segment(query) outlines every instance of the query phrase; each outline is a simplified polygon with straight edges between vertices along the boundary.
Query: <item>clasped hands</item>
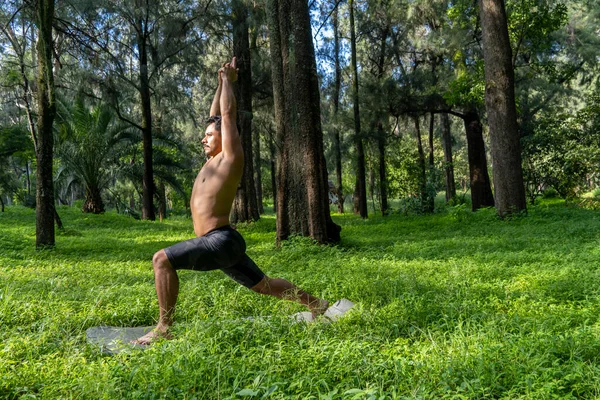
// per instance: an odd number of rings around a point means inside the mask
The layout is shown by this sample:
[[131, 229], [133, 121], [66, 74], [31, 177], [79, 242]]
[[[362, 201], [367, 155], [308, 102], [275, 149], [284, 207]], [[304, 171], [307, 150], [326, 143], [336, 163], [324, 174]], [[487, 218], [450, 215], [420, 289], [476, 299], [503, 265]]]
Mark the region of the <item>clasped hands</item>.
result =
[[222, 67], [218, 70], [219, 82], [220, 84], [224, 78], [231, 82], [236, 82], [239, 69], [237, 67], [237, 63], [235, 55], [229, 63], [224, 63]]

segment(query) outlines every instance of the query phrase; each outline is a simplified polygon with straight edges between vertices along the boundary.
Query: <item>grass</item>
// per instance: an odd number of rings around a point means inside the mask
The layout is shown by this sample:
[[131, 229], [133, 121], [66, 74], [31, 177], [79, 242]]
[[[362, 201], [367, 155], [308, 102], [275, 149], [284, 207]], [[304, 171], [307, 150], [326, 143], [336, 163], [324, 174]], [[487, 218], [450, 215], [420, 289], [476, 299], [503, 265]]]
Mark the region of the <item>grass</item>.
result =
[[[35, 251], [35, 216], [32, 210], [12, 206], [0, 215], [0, 398], [85, 399], [223, 399], [232, 398], [311, 399], [502, 398], [507, 399], [600, 398], [600, 304], [599, 300], [600, 212], [567, 207], [560, 201], [548, 201], [529, 209], [529, 216], [500, 221], [491, 209], [472, 213], [461, 206], [432, 216], [373, 216], [365, 221], [350, 215], [333, 215], [343, 227], [341, 244], [332, 247], [316, 246], [302, 237], [290, 241], [278, 250], [274, 245], [275, 219], [269, 214], [258, 222], [238, 227], [248, 242], [248, 253], [271, 276], [285, 277], [309, 291], [330, 300], [349, 298], [358, 305], [347, 317], [331, 325], [292, 323], [288, 315], [304, 309], [295, 304], [257, 295], [231, 281], [220, 272], [180, 272], [181, 289], [174, 333], [177, 339], [156, 344], [149, 349], [107, 357], [85, 342], [85, 329], [99, 325], [133, 326], [153, 324], [158, 314], [150, 259], [156, 250], [192, 236], [191, 221], [180, 217], [162, 223], [138, 221], [117, 214], [87, 215], [66, 207], [59, 210], [67, 230], [58, 234], [55, 250]], [[245, 316], [268, 316], [272, 319], [243, 320]]]

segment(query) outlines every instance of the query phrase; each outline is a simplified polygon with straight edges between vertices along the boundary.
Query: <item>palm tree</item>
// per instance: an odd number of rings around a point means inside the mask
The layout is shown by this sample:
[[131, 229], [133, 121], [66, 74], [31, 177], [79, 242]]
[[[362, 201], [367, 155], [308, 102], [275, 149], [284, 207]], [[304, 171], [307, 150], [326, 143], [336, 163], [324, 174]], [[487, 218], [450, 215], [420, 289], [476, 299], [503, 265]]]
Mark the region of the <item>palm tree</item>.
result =
[[101, 194], [108, 184], [110, 176], [109, 172], [114, 166], [118, 150], [126, 143], [140, 142], [140, 132], [133, 131], [130, 125], [122, 123], [116, 120], [114, 112], [107, 105], [99, 104], [91, 108], [85, 105], [82, 98], [78, 98], [72, 106], [62, 104], [58, 127], [59, 142], [57, 154], [61, 164], [56, 178], [58, 181], [77, 182], [85, 187], [85, 201], [83, 207], [83, 212], [99, 214], [105, 211]]

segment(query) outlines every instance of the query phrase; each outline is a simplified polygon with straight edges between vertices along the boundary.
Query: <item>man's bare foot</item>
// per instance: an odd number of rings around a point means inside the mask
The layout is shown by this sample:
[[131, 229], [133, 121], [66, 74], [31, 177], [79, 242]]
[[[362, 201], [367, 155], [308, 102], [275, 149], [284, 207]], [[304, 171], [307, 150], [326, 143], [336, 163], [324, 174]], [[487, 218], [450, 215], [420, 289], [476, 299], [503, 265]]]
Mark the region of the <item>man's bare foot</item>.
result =
[[313, 317], [313, 319], [325, 313], [329, 306], [329, 302], [327, 300], [321, 299], [318, 301], [310, 304], [309, 307]]
[[131, 341], [132, 344], [143, 345], [149, 345], [156, 341], [160, 339], [171, 339], [174, 337], [168, 332], [167, 328], [162, 328], [156, 327], [149, 332], [145, 335], [135, 340]]

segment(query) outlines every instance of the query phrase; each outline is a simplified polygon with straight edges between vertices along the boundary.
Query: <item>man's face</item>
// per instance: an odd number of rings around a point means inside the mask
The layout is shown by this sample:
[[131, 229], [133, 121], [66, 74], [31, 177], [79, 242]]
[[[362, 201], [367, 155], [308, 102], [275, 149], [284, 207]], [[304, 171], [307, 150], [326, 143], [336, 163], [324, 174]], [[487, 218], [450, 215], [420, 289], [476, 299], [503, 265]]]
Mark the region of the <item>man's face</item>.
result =
[[215, 124], [213, 123], [206, 128], [205, 134], [202, 140], [203, 147], [206, 155], [210, 157], [214, 157], [222, 151], [221, 133], [215, 129]]

